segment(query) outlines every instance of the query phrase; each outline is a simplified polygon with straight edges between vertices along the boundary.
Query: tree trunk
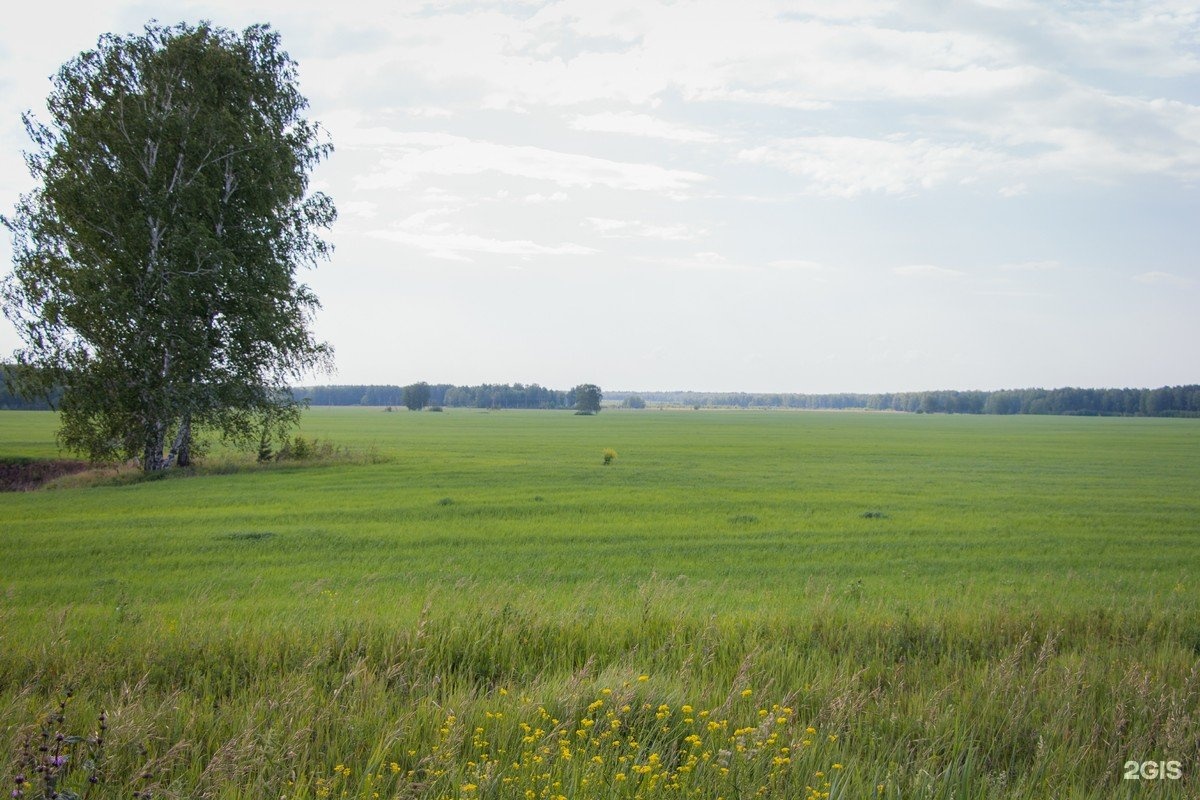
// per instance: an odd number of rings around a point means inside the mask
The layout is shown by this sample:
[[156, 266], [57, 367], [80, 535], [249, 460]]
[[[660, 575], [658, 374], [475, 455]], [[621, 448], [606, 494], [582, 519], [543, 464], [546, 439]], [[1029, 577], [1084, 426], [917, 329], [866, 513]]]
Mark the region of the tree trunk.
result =
[[190, 465], [190, 446], [191, 442], [190, 415], [185, 414], [180, 424], [170, 452], [167, 457], [165, 464], [168, 468], [172, 466], [185, 467]]
[[160, 420], [154, 423], [152, 431], [148, 432], [145, 440], [142, 463], [144, 472], [152, 472], [164, 469], [168, 466], [163, 457], [163, 452], [165, 441], [165, 426]]

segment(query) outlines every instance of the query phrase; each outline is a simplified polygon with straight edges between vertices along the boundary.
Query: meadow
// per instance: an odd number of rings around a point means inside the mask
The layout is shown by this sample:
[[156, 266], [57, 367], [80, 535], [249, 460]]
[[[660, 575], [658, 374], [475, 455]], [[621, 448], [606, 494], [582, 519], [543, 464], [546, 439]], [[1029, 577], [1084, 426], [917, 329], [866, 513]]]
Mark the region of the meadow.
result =
[[[264, 465], [218, 450], [193, 475], [141, 482], [116, 473], [69, 477], [38, 491], [0, 494], [0, 763], [6, 764], [5, 792], [39, 796], [205, 798], [761, 798], [1186, 798], [1200, 796], [1200, 428], [1197, 420], [727, 411], [484, 412], [390, 413], [368, 408], [317, 408], [305, 413], [302, 435], [336, 447], [328, 458]], [[57, 458], [52, 413], [0, 411], [0, 459]]]

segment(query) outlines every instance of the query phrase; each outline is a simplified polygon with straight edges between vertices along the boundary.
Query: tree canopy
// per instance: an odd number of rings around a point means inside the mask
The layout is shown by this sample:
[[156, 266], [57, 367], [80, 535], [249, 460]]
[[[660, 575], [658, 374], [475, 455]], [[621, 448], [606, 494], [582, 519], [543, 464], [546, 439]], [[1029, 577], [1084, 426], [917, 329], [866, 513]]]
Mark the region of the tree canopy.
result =
[[579, 384], [571, 390], [575, 400], [575, 406], [578, 412], [594, 414], [599, 412], [601, 408], [602, 392], [599, 386], [592, 384]]
[[19, 199], [13, 216], [0, 219], [14, 236], [14, 268], [1, 287], [4, 309], [26, 345], [15, 354], [24, 394], [62, 387], [60, 443], [97, 460], [138, 457], [146, 471], [187, 463], [197, 430], [210, 429], [241, 443], [256, 442], [265, 425], [284, 427], [295, 420], [299, 409], [287, 386], [309, 370], [330, 364], [331, 348], [313, 338], [309, 325], [320, 302], [295, 274], [329, 256], [329, 245], [317, 234], [337, 218], [331, 198], [308, 190], [310, 170], [333, 150], [319, 126], [303, 117], [307, 102], [299, 90], [296, 67], [269, 26], [256, 25], [237, 33], [205, 23], [164, 27], [152, 22], [138, 35], [101, 37], [96, 47], [67, 62], [52, 79], [47, 122], [23, 116], [33, 146], [25, 161], [39, 187]]
[[430, 397], [430, 387], [425, 381], [405, 386], [402, 393], [403, 404], [410, 410], [421, 410], [429, 403]]

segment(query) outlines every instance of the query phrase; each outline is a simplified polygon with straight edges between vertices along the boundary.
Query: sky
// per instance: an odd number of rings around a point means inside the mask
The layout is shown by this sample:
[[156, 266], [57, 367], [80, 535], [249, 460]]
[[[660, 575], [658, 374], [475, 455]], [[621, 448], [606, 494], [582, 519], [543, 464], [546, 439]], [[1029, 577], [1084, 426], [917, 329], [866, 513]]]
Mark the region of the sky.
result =
[[[33, 186], [20, 156], [28, 144], [19, 115], [43, 111], [52, 73], [107, 32], [134, 33], [152, 18], [164, 23], [209, 21], [232, 29], [269, 22], [299, 65], [300, 87], [336, 150], [313, 174], [313, 187], [331, 195], [339, 208], [332, 259], [301, 276], [323, 301], [314, 331], [335, 348], [337, 371], [308, 383], [536, 383], [559, 389], [590, 381], [607, 389], [784, 392], [892, 391], [1075, 386], [1151, 387], [1200, 382], [1200, 7], [1192, 0], [1137, 2], [694, 0], [339, 3], [307, 1], [27, 3], [8, 9], [0, 35], [0, 210]], [[14, 327], [0, 320], [0, 355], [21, 346]], [[0, 271], [11, 263], [11, 241], [0, 233]]]

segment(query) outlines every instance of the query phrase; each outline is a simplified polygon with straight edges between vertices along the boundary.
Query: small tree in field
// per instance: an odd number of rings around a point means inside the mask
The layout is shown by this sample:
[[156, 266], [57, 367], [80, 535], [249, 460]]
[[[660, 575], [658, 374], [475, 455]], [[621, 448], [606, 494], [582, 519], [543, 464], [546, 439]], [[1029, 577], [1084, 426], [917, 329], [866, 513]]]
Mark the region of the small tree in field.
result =
[[53, 78], [46, 124], [24, 117], [34, 147], [25, 160], [39, 188], [20, 198], [13, 217], [0, 219], [14, 236], [14, 269], [1, 288], [5, 313], [21, 334], [26, 347], [16, 353], [27, 395], [62, 386], [60, 443], [97, 461], [136, 456], [148, 472], [188, 463], [196, 428], [210, 428], [241, 444], [263, 448], [262, 430], [281, 431], [296, 421], [300, 407], [286, 386], [310, 369], [329, 365], [331, 349], [313, 338], [308, 326], [319, 301], [295, 276], [299, 267], [316, 265], [330, 250], [315, 231], [330, 226], [337, 215], [331, 200], [321, 193], [308, 194], [308, 172], [332, 150], [317, 126], [301, 116], [308, 104], [297, 88], [296, 67], [269, 26], [252, 26], [239, 34], [207, 24], [163, 27], [151, 22], [140, 36], [103, 35], [95, 48], [67, 62]]
[[600, 387], [592, 384], [582, 384], [574, 387], [571, 391], [575, 399], [575, 407], [578, 413], [592, 414], [599, 413], [601, 407], [602, 393]]
[[402, 402], [409, 410], [418, 411], [424, 408], [429, 403], [430, 395], [430, 388], [428, 384], [424, 382], [409, 385], [403, 388], [402, 393]]

